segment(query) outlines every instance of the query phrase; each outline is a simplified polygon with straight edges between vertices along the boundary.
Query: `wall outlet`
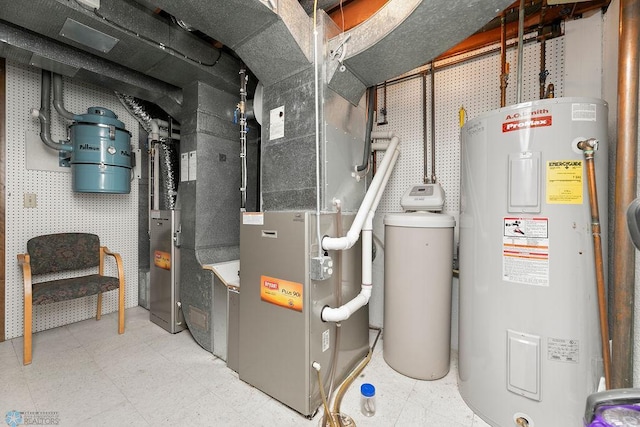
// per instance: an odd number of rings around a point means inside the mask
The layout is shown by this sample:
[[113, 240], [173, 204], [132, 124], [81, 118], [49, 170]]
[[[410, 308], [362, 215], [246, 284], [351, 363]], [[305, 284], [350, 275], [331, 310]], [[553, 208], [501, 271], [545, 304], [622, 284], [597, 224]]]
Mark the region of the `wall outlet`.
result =
[[36, 194], [34, 193], [24, 193], [24, 203], [23, 201], [24, 208], [36, 208], [37, 206], [37, 201]]

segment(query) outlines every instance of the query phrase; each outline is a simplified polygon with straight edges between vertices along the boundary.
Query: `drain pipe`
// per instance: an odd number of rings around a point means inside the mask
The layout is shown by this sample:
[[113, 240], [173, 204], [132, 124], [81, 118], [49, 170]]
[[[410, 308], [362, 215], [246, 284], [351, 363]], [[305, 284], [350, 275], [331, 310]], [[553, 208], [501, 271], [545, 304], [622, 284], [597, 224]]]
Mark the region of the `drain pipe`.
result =
[[50, 128], [50, 115], [51, 93], [51, 72], [42, 70], [41, 75], [41, 105], [39, 110], [35, 108], [31, 109], [31, 114], [39, 119], [41, 128], [40, 135], [42, 142], [49, 148], [61, 151], [71, 152], [73, 148], [71, 144], [66, 144], [61, 141], [56, 143], [51, 137]]
[[399, 154], [398, 145], [399, 141], [398, 137], [387, 135], [391, 133], [383, 133], [392, 138], [389, 148], [375, 177], [360, 207], [352, 225], [346, 236], [337, 238], [325, 237], [322, 241], [322, 247], [327, 250], [340, 250], [349, 249], [358, 239], [360, 232], [362, 233], [362, 278], [361, 291], [352, 300], [341, 306], [336, 308], [325, 306], [321, 313], [321, 319], [326, 322], [340, 322], [346, 320], [356, 311], [368, 303], [372, 289], [372, 269], [373, 219], [376, 210]]
[[635, 272], [635, 250], [627, 230], [625, 214], [627, 208], [636, 196], [637, 187], [638, 103], [638, 88], [639, 60], [638, 53], [640, 37], [640, 0], [620, 0], [620, 24], [618, 78], [618, 137], [616, 156], [614, 209], [613, 284], [613, 302], [611, 310], [614, 316], [612, 324], [612, 388], [627, 388], [633, 386], [633, 355], [634, 333], [633, 329]]
[[606, 389], [611, 389], [611, 361], [609, 343], [609, 338], [606, 295], [606, 289], [604, 274], [604, 265], [602, 253], [601, 233], [594, 160], [594, 154], [598, 146], [598, 141], [594, 138], [578, 142], [577, 147], [584, 152], [591, 217], [591, 224], [593, 240], [595, 268], [601, 337], [601, 342]]

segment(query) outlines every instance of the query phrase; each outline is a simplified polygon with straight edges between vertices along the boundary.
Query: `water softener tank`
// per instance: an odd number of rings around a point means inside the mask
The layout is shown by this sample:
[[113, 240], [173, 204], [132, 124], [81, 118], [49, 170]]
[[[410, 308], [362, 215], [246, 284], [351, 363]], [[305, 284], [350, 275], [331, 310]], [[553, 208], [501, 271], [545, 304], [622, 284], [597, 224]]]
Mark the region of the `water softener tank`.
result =
[[462, 130], [462, 165], [460, 229], [459, 391], [470, 408], [492, 426], [507, 427], [524, 426], [581, 426], [586, 397], [597, 390], [602, 371], [593, 241], [584, 153], [576, 147], [579, 141], [594, 137], [601, 142], [594, 156], [604, 255], [607, 260], [607, 105], [603, 100], [587, 98], [557, 98], [518, 104], [487, 113], [468, 121]]
[[86, 114], [75, 116], [75, 122], [70, 127], [70, 136], [73, 149], [71, 156], [71, 166], [73, 185], [73, 191], [91, 193], [117, 193], [128, 194], [130, 190], [132, 161], [131, 157], [130, 132], [125, 130], [125, 126], [112, 111], [101, 107], [90, 107]]

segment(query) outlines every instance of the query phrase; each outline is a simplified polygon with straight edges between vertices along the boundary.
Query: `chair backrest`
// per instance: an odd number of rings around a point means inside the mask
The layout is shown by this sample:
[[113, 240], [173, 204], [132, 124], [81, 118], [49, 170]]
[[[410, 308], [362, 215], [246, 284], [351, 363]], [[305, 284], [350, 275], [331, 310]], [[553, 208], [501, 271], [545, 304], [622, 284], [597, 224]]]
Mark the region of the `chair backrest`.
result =
[[34, 275], [59, 272], [70, 270], [76, 270], [98, 266], [100, 261], [100, 244], [98, 235], [86, 233], [61, 233], [34, 237], [27, 242], [27, 251], [31, 259], [31, 273]]

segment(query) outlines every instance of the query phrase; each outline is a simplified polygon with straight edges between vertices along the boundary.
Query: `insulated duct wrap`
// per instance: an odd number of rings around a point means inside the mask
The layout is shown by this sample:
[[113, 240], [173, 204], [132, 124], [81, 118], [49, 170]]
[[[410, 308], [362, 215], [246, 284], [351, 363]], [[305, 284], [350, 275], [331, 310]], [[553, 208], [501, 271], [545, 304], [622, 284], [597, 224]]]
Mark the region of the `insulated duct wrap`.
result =
[[176, 171], [178, 167], [178, 155], [175, 144], [170, 141], [163, 140], [158, 143], [157, 148], [159, 150], [160, 168], [160, 194], [162, 195], [160, 199], [160, 209], [165, 210], [174, 210], [176, 201], [177, 191]]

